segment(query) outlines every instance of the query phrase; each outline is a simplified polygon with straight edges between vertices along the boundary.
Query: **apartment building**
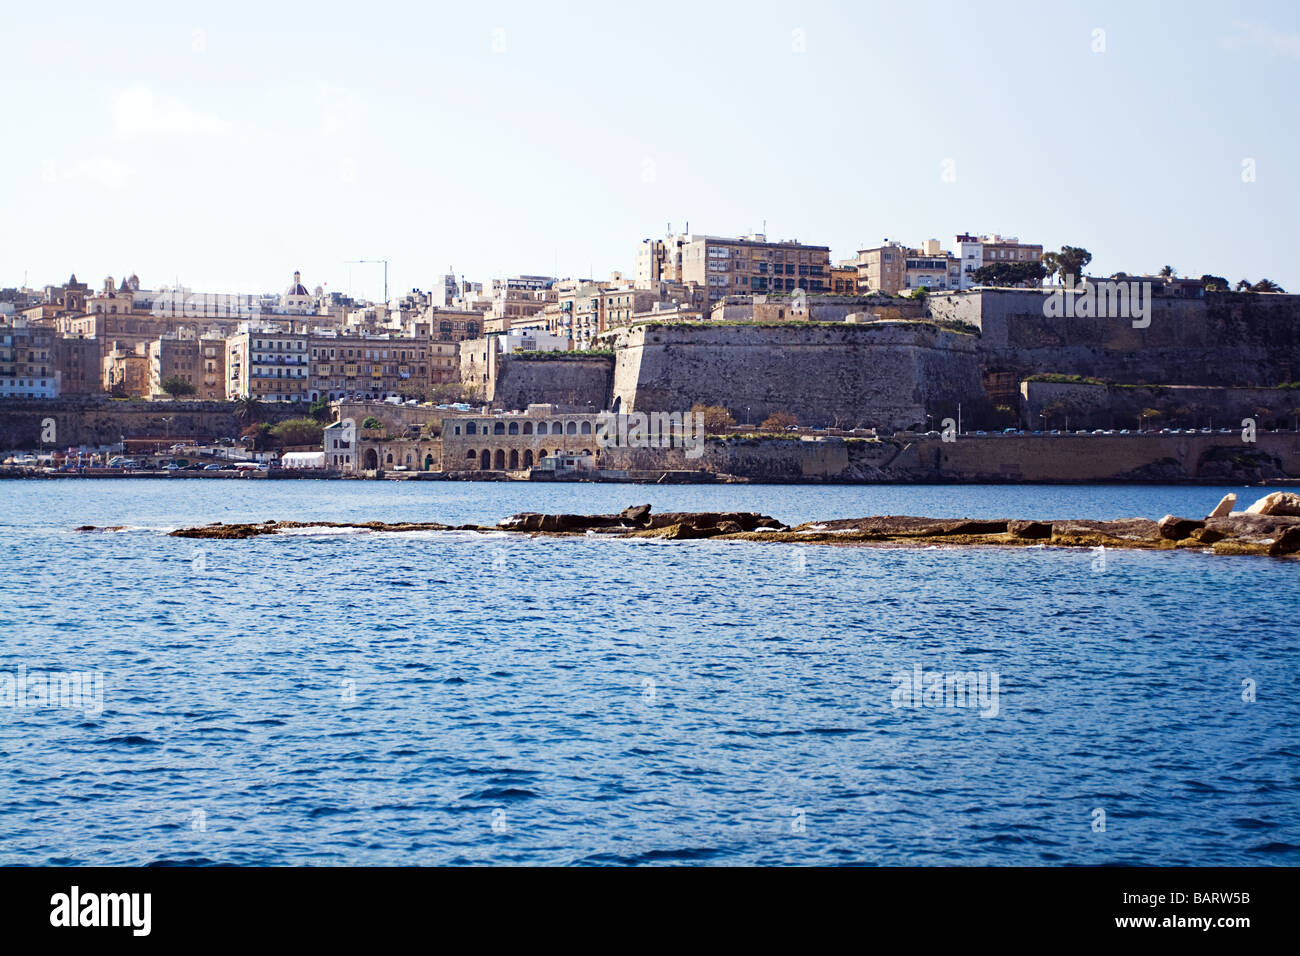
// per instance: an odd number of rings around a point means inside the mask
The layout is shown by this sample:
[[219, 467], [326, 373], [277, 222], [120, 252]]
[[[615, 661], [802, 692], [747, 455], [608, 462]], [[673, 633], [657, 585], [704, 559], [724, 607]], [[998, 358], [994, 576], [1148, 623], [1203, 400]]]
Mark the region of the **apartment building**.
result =
[[484, 325], [485, 332], [506, 332], [521, 321], [534, 317], [548, 305], [557, 301], [557, 295], [553, 289], [555, 282], [553, 277], [530, 275], [521, 275], [505, 279], [492, 281], [491, 306]]
[[[449, 370], [458, 371], [454, 362], [456, 345], [452, 343], [431, 343], [427, 334], [408, 336], [390, 334], [349, 334], [327, 329], [315, 329], [309, 334], [308, 347], [310, 359], [308, 397], [311, 401], [359, 396], [381, 398], [400, 394], [412, 386], [422, 390], [435, 382], [434, 368], [438, 369], [443, 381], [453, 381], [447, 375]], [[437, 344], [438, 365], [433, 364]]]
[[146, 345], [146, 354], [149, 366], [149, 382], [147, 394], [154, 398], [167, 394], [162, 386], [163, 382], [173, 378], [182, 380], [195, 387], [197, 394], [202, 378], [202, 365], [198, 338], [192, 330], [180, 330], [160, 336]]
[[430, 339], [439, 342], [452, 343], [479, 338], [483, 333], [484, 316], [482, 312], [437, 308], [431, 308], [421, 315], [420, 321], [428, 322]]
[[860, 293], [880, 292], [893, 295], [924, 288], [933, 291], [959, 289], [961, 279], [960, 261], [947, 250], [942, 249], [938, 240], [930, 239], [915, 248], [893, 241], [885, 240], [881, 246], [859, 251], [857, 255], [857, 269], [858, 289]]
[[52, 329], [33, 326], [24, 318], [11, 315], [0, 316], [0, 398], [20, 397], [53, 398], [59, 394], [59, 384], [55, 366], [55, 333]]
[[953, 249], [961, 264], [959, 289], [968, 289], [978, 284], [973, 277], [974, 272], [983, 266], [1001, 262], [1033, 262], [1041, 260], [1044, 250], [1042, 244], [1021, 243], [1017, 237], [994, 235], [979, 236], [968, 234], [955, 236]]
[[815, 295], [829, 291], [830, 271], [830, 249], [826, 246], [809, 246], [796, 241], [770, 242], [760, 233], [736, 239], [704, 236], [688, 236], [681, 248], [681, 282], [698, 283], [704, 291], [703, 309], [707, 312], [711, 300], [727, 295], [754, 293], [791, 293], [798, 290]]
[[311, 367], [309, 357], [307, 333], [275, 325], [255, 326], [244, 324], [235, 334], [226, 339], [225, 368], [227, 398], [231, 399], [250, 396], [265, 402], [301, 402], [308, 398]]

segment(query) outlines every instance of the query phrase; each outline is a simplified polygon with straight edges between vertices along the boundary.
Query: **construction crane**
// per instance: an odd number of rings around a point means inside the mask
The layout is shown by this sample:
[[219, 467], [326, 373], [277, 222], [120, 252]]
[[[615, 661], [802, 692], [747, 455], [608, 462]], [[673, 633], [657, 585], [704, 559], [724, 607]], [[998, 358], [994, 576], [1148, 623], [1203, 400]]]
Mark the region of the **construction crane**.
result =
[[368, 260], [349, 260], [347, 264], [377, 264], [382, 263], [384, 267], [384, 297], [383, 301], [386, 306], [388, 302], [388, 280], [387, 276], [389, 259], [385, 258], [380, 259]]

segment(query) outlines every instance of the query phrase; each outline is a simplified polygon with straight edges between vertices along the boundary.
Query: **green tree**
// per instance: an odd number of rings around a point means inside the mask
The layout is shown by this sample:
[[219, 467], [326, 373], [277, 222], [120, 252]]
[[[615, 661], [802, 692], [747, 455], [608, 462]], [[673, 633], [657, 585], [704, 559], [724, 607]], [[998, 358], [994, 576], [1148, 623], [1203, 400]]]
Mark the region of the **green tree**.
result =
[[328, 422], [332, 415], [331, 403], [328, 398], [323, 396], [311, 405], [308, 412], [315, 421], [323, 423]]
[[362, 428], [367, 430], [380, 429], [384, 427], [383, 422], [375, 416], [367, 416], [362, 423]]
[[1178, 274], [1176, 269], [1170, 265], [1164, 265], [1158, 274], [1164, 278], [1175, 278]]
[[160, 388], [174, 399], [180, 396], [189, 396], [197, 393], [197, 388], [187, 380], [179, 376], [173, 375], [161, 381]]
[[977, 284], [1004, 287], [1037, 286], [1048, 274], [1047, 267], [1041, 262], [995, 262], [981, 267], [972, 273], [972, 278]]
[[1057, 275], [1064, 282], [1067, 276], [1074, 276], [1077, 282], [1083, 277], [1085, 268], [1092, 260], [1092, 254], [1084, 248], [1067, 245], [1063, 245], [1059, 252], [1045, 253], [1042, 257], [1042, 262], [1047, 271], [1047, 276]]
[[1230, 290], [1231, 286], [1229, 282], [1226, 278], [1209, 274], [1201, 275], [1201, 281], [1204, 286], [1206, 291], [1218, 291], [1225, 292]]
[[321, 445], [323, 440], [323, 427], [321, 423], [312, 418], [297, 418], [283, 421], [270, 428], [270, 434], [279, 445]]
[[1285, 291], [1281, 286], [1269, 279], [1263, 278], [1257, 282], [1251, 287], [1251, 291], [1262, 293], [1282, 293]]
[[1252, 285], [1248, 279], [1243, 278], [1236, 283], [1235, 291], [1240, 292], [1248, 292], [1252, 290]]
[[261, 413], [262, 409], [261, 403], [251, 395], [235, 398], [233, 402], [235, 416], [242, 423], [246, 425], [254, 422]]

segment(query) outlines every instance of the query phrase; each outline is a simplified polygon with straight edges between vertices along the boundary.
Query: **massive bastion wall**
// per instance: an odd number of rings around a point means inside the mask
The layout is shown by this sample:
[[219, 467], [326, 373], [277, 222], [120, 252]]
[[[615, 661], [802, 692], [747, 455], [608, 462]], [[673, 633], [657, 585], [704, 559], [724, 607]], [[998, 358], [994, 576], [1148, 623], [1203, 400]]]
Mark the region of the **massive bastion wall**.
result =
[[985, 370], [1009, 372], [1022, 379], [1035, 374], [1062, 373], [1127, 384], [1167, 384], [1254, 387], [1270, 387], [1300, 379], [1300, 296], [1274, 294], [1206, 293], [1203, 299], [1158, 295], [1151, 298], [1150, 326], [1135, 329], [1132, 318], [1077, 318], [1045, 315], [1045, 293], [1031, 289], [936, 294], [929, 299], [933, 318], [965, 322], [980, 327], [979, 358]]
[[613, 397], [623, 412], [684, 411], [699, 403], [728, 407], [738, 421], [758, 422], [774, 412], [791, 412], [804, 424], [856, 427], [901, 428], [925, 422], [926, 412], [938, 403], [984, 400], [974, 335], [917, 322], [880, 322], [865, 324], [645, 324], [621, 330], [612, 338], [615, 351]]

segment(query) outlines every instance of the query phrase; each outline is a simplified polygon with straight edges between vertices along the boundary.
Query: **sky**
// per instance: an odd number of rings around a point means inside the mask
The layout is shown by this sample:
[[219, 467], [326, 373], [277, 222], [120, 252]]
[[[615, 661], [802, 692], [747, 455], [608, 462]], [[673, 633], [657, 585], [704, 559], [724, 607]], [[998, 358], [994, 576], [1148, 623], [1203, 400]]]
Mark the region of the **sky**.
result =
[[174, 3], [12, 4], [0, 20], [0, 104], [6, 118], [0, 170], [0, 287], [138, 275], [146, 289], [179, 283], [202, 292], [282, 291], [298, 268], [307, 286], [381, 299], [384, 267], [350, 261], [389, 258], [389, 294], [436, 287], [447, 270], [478, 281], [521, 273], [583, 277], [633, 272], [638, 242], [674, 231], [790, 239], [830, 246], [836, 260], [888, 238], [912, 244], [965, 232], [1010, 234], [1055, 249], [1066, 243], [1091, 250], [1093, 274], [1154, 273], [1167, 263], [1185, 275], [1272, 280], [1300, 292], [1300, 273], [1290, 228], [1300, 217], [1300, 151], [1296, 99], [1300, 86], [1300, 6], [1290, 2], [1233, 5], [1135, 0], [1120, 3], [954, 2], [656, 2], [315, 3], [292, 10], [236, 1], [189, 11]]

